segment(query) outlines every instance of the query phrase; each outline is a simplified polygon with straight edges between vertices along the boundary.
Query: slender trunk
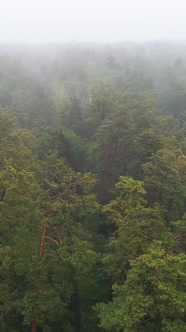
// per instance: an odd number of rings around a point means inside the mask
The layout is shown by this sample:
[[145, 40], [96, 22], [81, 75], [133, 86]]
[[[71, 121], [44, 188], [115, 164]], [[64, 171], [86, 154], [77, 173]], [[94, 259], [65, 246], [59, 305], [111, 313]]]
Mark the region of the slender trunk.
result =
[[[45, 238], [47, 229], [46, 225], [45, 227], [43, 227], [41, 239], [40, 243], [39, 252], [39, 256], [42, 256], [43, 254], [44, 246], [45, 242]], [[36, 332], [37, 330], [37, 326], [36, 321], [34, 318], [31, 322], [31, 332]], [[34, 286], [34, 291], [37, 295], [39, 287], [37, 281]]]
[[124, 269], [121, 269], [120, 276], [119, 277], [119, 281], [120, 285], [123, 285], [125, 281], [124, 276]]
[[123, 285], [125, 281], [125, 256], [126, 256], [124, 252], [122, 254], [121, 271], [120, 269], [119, 281], [120, 285]]
[[141, 244], [139, 243], [137, 243], [137, 248], [136, 252], [137, 256], [140, 256], [141, 248]]
[[33, 320], [31, 322], [31, 332], [36, 332], [36, 322], [37, 321]]
[[107, 154], [105, 166], [105, 170], [102, 182], [102, 188], [101, 199], [101, 203], [102, 205], [105, 204], [106, 198], [105, 200], [107, 189], [107, 178], [108, 174], [109, 162], [111, 158], [111, 143], [108, 143], [107, 148]]
[[149, 200], [148, 204], [150, 208], [153, 208], [154, 204], [155, 192], [155, 186], [153, 186], [149, 195]]
[[41, 239], [39, 252], [39, 256], [42, 256], [45, 242], [45, 239], [47, 227], [45, 226], [42, 231], [42, 235]]
[[74, 286], [74, 297], [75, 313], [75, 325], [76, 323], [75, 331], [77, 332], [81, 332], [81, 309], [80, 300], [78, 294], [78, 289], [76, 280], [75, 279]]
[[154, 203], [156, 191], [156, 187], [157, 179], [158, 174], [156, 170], [155, 172], [152, 176], [151, 182], [152, 184], [151, 190], [149, 194], [148, 204], [149, 208], [153, 208], [154, 207]]
[[[72, 265], [72, 277], [73, 293], [71, 299], [70, 305], [70, 309], [74, 318], [74, 324], [73, 331], [76, 332], [81, 332], [81, 304], [79, 295], [78, 284], [76, 278], [76, 270]], [[72, 257], [72, 253], [71, 251], [71, 255]]]
[[103, 178], [102, 185], [101, 201], [101, 204], [104, 205], [105, 204], [105, 200], [107, 188], [107, 175], [105, 174]]
[[147, 290], [147, 295], [151, 295], [155, 287], [156, 286], [152, 283], [151, 282]]

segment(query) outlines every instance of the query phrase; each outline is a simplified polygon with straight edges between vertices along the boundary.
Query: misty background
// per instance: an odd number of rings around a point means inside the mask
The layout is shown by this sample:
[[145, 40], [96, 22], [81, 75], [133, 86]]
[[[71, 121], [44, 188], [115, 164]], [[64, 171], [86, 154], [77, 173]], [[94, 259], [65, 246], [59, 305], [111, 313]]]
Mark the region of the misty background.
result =
[[186, 2], [182, 0], [98, 0], [19, 0], [0, 0], [0, 42], [29, 43], [63, 42], [76, 41], [88, 41], [111, 42], [127, 40], [134, 40], [138, 41], [167, 39], [165, 40], [185, 39], [186, 23], [185, 18]]

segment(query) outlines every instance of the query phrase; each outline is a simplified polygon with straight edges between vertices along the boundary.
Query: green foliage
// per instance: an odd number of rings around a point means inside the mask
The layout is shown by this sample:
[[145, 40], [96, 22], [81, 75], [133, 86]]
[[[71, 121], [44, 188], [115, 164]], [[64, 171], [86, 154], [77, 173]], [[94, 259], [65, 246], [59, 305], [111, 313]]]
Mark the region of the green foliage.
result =
[[131, 267], [128, 273], [126, 282], [122, 286], [116, 285], [113, 286], [113, 302], [106, 304], [100, 304], [97, 308], [101, 321], [101, 326], [108, 331], [120, 331], [121, 328], [125, 331], [168, 331], [168, 329], [178, 331], [182, 331], [184, 327], [185, 301], [185, 295], [183, 292], [185, 285], [185, 258], [183, 254], [175, 255], [171, 253], [166, 253], [164, 246], [159, 241], [155, 241], [149, 248], [146, 254], [141, 255], [135, 260], [131, 261]]
[[118, 197], [110, 203], [104, 207], [103, 211], [116, 226], [115, 236], [112, 237], [110, 241], [107, 254], [104, 259], [104, 263], [110, 273], [114, 282], [113, 287], [113, 298], [112, 302], [97, 305], [96, 311], [100, 318], [101, 324], [100, 326], [108, 331], [120, 331], [122, 328], [125, 331], [168, 331], [168, 325], [172, 331], [174, 327], [176, 331], [182, 330], [184, 325], [185, 305], [185, 296], [184, 292], [185, 282], [185, 257], [184, 253], [174, 254], [174, 247], [174, 238], [166, 227], [161, 215], [161, 211], [158, 206], [152, 209], [144, 206], [145, 202], [140, 195], [145, 193], [141, 182], [125, 177], [121, 177], [120, 181], [116, 186], [119, 190]]
[[170, 148], [165, 147], [165, 148], [158, 150], [156, 154], [152, 155], [149, 162], [143, 165], [143, 169], [145, 173], [145, 180], [147, 187], [150, 192], [149, 196], [149, 200], [151, 205], [155, 202], [159, 202], [167, 211], [166, 220], [175, 220], [179, 218], [183, 215], [186, 201], [186, 171], [186, 158], [181, 149], [177, 149], [176, 150], [174, 146], [170, 146]]
[[78, 45], [58, 47], [54, 49], [32, 48], [32, 55], [29, 49], [0, 46], [0, 270], [0, 331], [23, 332], [30, 331], [31, 322], [36, 321], [37, 331], [50, 332], [100, 332], [185, 331], [185, 262], [186, 216], [185, 212], [186, 196], [186, 178], [185, 73], [185, 48], [178, 45], [174, 49], [167, 43], [165, 48], [157, 43], [149, 43], [142, 47], [134, 44], [109, 45]]
[[145, 192], [142, 182], [126, 177], [121, 177], [119, 182], [116, 185], [118, 192], [116, 199], [112, 201], [103, 208], [103, 212], [106, 216], [115, 226], [115, 231], [110, 240], [108, 248], [108, 254], [105, 256], [104, 261], [115, 281], [123, 283], [126, 277], [130, 260], [146, 252], [147, 249], [153, 240], [158, 239], [168, 241], [170, 237], [168, 230], [166, 230], [164, 222], [162, 218], [162, 210], [157, 206], [153, 209], [147, 207], [145, 201], [142, 196]]
[[45, 129], [42, 134], [37, 140], [35, 145], [34, 150], [42, 160], [48, 154], [52, 151], [56, 150], [59, 156], [65, 158], [74, 170], [79, 171], [84, 169], [86, 162], [86, 154], [87, 154], [83, 140], [72, 131], [63, 127], [50, 127]]

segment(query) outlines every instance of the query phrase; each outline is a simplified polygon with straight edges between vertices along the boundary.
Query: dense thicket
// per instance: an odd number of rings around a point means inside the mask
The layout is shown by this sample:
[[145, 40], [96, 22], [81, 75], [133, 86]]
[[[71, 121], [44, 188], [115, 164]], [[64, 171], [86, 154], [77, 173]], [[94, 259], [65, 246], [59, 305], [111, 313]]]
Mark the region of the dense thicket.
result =
[[5, 332], [35, 331], [52, 332], [96, 332], [140, 332], [144, 331], [180, 332], [185, 331], [186, 316], [185, 303], [186, 262], [185, 258], [186, 210], [186, 44], [152, 43], [144, 44], [124, 43], [113, 45], [74, 44], [70, 45], [22, 46], [0, 45], [0, 272], [0, 331]]

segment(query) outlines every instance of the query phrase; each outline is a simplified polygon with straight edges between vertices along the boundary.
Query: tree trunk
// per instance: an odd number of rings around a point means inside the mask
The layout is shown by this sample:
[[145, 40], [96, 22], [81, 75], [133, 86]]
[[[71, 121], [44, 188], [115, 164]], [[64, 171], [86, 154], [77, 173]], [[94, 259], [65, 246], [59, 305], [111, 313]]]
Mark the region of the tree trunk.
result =
[[75, 313], [75, 325], [76, 323], [75, 331], [77, 332], [81, 332], [81, 309], [80, 300], [78, 294], [77, 282], [75, 281], [74, 297]]
[[31, 322], [31, 332], [36, 332], [36, 321], [33, 319]]
[[[46, 233], [47, 227], [45, 227], [47, 226], [43, 227], [41, 239], [40, 244], [39, 252], [39, 256], [42, 256], [44, 248], [45, 240]], [[34, 318], [31, 322], [31, 332], [36, 332], [37, 324], [36, 325], [36, 321]], [[34, 286], [34, 291], [37, 295], [38, 289], [39, 287], [37, 281]]]

